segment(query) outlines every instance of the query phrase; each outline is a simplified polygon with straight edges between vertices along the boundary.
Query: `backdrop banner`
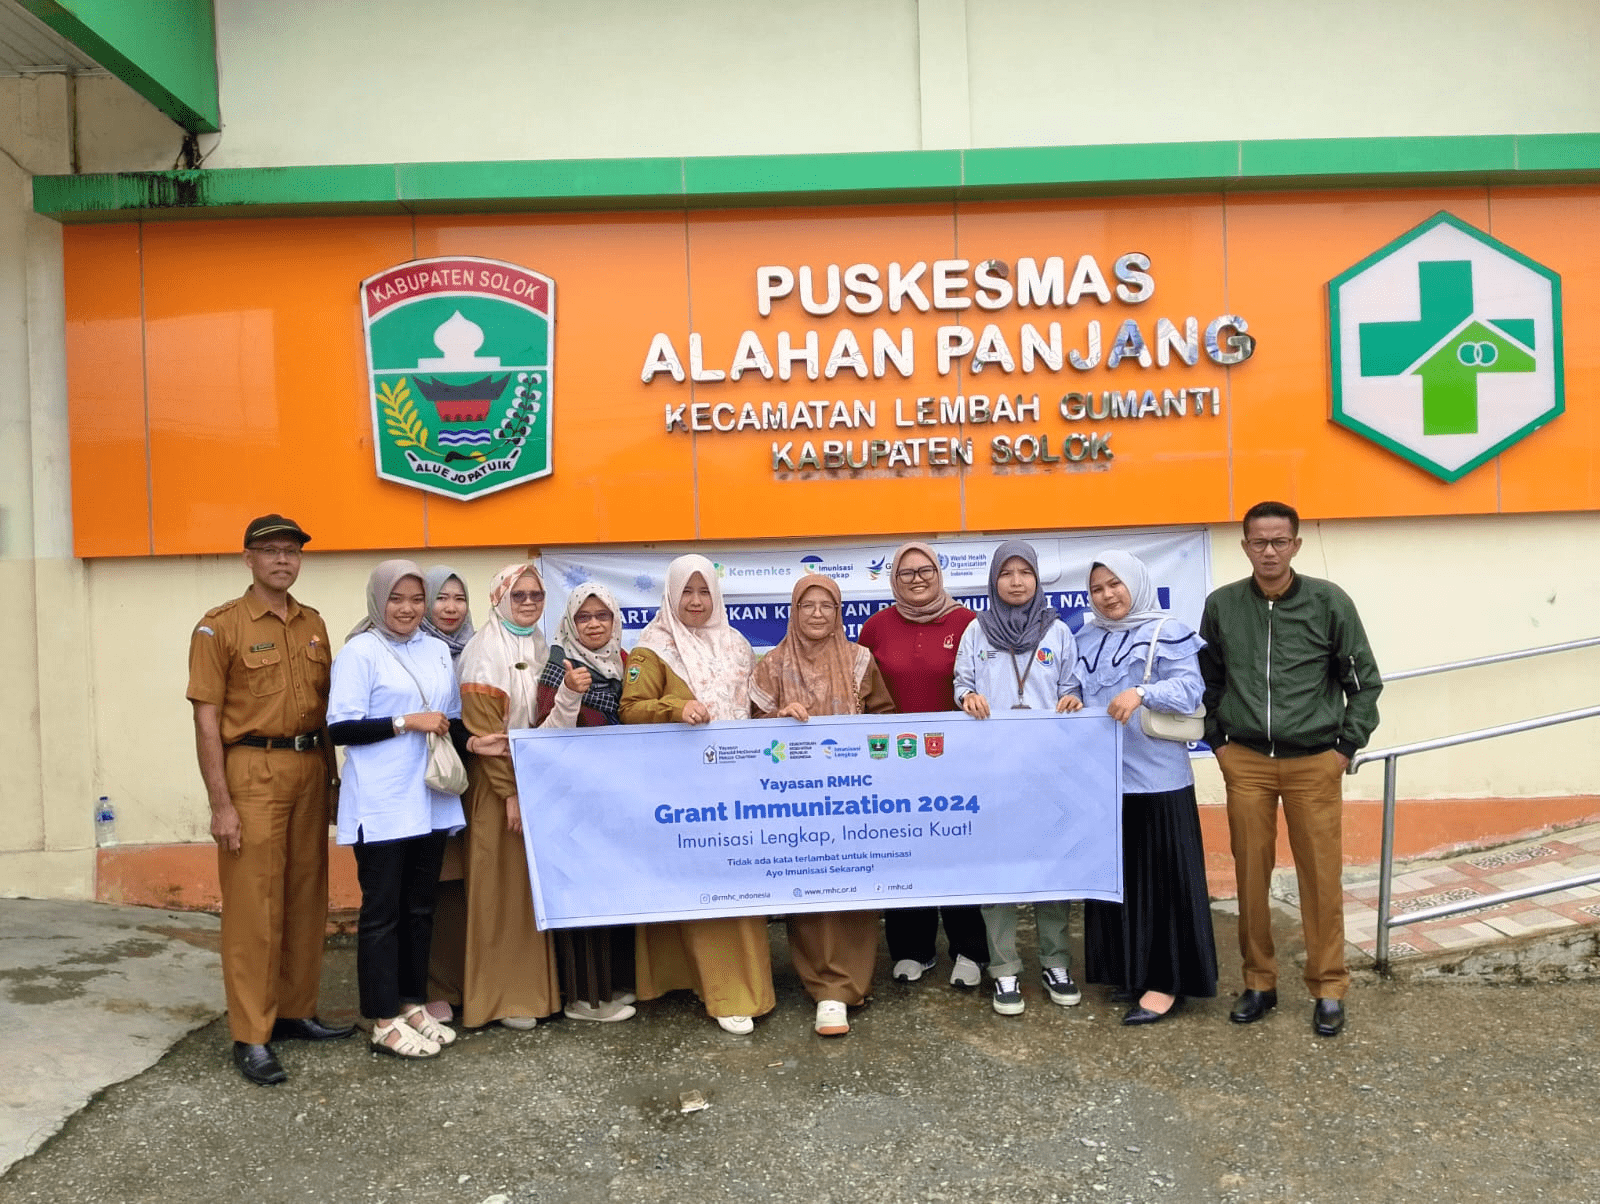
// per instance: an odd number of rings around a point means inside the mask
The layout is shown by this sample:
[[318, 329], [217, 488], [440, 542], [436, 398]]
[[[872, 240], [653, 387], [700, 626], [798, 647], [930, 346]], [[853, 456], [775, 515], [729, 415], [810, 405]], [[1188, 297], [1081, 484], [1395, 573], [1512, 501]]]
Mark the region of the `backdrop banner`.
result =
[[958, 713], [826, 717], [804, 723], [778, 720], [515, 731], [511, 734], [535, 911], [542, 928], [748, 915], [1012, 901], [1121, 898], [1121, 727], [1100, 709], [1064, 716], [1043, 712], [1001, 712], [982, 722]]
[[[807, 571], [829, 574], [842, 588], [846, 633], [854, 640], [866, 618], [892, 602], [888, 567], [899, 542], [822, 545], [815, 541], [775, 544], [756, 549], [724, 550], [708, 547], [704, 552], [716, 566], [732, 623], [760, 653], [776, 645], [785, 635], [792, 586]], [[1040, 586], [1071, 628], [1076, 632], [1089, 605], [1085, 582], [1094, 553], [1110, 548], [1138, 554], [1150, 569], [1162, 605], [1196, 629], [1210, 585], [1209, 537], [1205, 528], [1153, 529], [1120, 531], [1020, 533], [1040, 554]], [[630, 649], [660, 606], [666, 568], [679, 552], [566, 548], [542, 555], [538, 564], [547, 589], [546, 635], [552, 635], [571, 589], [588, 580], [607, 585], [622, 606], [623, 644]], [[988, 561], [1002, 538], [936, 540], [946, 587], [953, 598], [977, 611], [986, 608]]]

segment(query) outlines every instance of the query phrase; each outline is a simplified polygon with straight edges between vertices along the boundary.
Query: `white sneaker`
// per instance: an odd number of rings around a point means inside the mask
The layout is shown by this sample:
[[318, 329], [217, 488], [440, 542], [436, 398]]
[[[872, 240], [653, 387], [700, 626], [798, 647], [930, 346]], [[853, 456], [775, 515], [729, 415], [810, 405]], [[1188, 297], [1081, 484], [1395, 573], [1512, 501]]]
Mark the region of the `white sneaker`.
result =
[[981, 969], [977, 963], [964, 956], [957, 956], [950, 975], [950, 985], [960, 988], [977, 988], [981, 983]]
[[931, 970], [937, 962], [934, 960], [923, 962], [908, 958], [897, 961], [892, 969], [892, 978], [897, 981], [908, 983], [918, 981], [926, 971]]
[[633, 1004], [637, 1002], [637, 996], [632, 992], [621, 992], [613, 996], [612, 1002], [619, 1004]]
[[724, 1031], [737, 1035], [745, 1035], [751, 1033], [753, 1029], [753, 1019], [748, 1016], [719, 1016], [714, 1018], [719, 1025]]
[[633, 1006], [613, 1000], [603, 1002], [597, 1006], [592, 1006], [585, 1001], [580, 1000], [567, 1004], [563, 1010], [564, 1015], [571, 1019], [601, 1022], [612, 1022], [625, 1021], [636, 1014], [636, 1010]]
[[817, 1033], [824, 1036], [845, 1036], [849, 1031], [846, 1005], [842, 1001], [822, 1000], [817, 1003], [814, 1026]]
[[526, 1031], [534, 1029], [539, 1021], [535, 1017], [514, 1016], [501, 1017], [499, 1022], [503, 1027], [519, 1031]]

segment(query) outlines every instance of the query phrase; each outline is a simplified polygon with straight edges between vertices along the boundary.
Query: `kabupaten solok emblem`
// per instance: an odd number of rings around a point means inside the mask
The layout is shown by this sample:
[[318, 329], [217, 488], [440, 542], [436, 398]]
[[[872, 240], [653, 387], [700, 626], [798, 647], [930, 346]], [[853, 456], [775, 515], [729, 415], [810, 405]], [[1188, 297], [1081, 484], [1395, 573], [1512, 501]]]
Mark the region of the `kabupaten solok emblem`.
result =
[[460, 499], [469, 499], [548, 475], [551, 471], [551, 379], [554, 333], [554, 281], [538, 272], [493, 260], [456, 256], [407, 262], [366, 279], [361, 286], [377, 474], [383, 479]]

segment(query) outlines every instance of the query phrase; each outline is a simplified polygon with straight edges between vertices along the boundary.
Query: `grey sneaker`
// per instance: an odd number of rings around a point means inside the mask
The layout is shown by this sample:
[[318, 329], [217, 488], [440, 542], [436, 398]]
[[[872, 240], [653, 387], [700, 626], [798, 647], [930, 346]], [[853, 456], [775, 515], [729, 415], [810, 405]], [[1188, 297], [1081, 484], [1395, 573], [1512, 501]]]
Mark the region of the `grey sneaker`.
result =
[[1025, 1009], [1025, 1001], [1020, 990], [1020, 983], [1017, 976], [1007, 975], [995, 979], [993, 985], [993, 1007], [995, 1012], [1002, 1015], [1020, 1015]]
[[897, 981], [907, 983], [918, 981], [926, 972], [934, 967], [936, 961], [919, 962], [915, 959], [901, 959], [894, 964], [891, 974], [892, 978]]
[[1081, 1001], [1082, 995], [1067, 969], [1058, 967], [1045, 967], [1042, 972], [1042, 982], [1052, 1001], [1058, 1005], [1067, 1006], [1078, 1005]]
[[965, 956], [957, 956], [951, 972], [949, 981], [951, 986], [970, 989], [978, 987], [981, 983], [981, 970], [978, 964]]

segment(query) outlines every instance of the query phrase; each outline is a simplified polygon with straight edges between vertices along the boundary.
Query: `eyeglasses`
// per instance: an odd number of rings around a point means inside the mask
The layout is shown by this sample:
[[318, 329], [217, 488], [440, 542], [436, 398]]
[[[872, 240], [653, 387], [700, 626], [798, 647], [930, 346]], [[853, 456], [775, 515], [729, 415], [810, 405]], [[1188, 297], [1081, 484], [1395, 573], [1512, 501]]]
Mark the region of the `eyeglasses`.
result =
[[895, 572], [896, 579], [902, 582], [909, 583], [913, 581], [931, 581], [938, 575], [938, 569], [934, 566], [928, 565], [913, 569], [900, 569]]
[[1293, 538], [1281, 538], [1263, 539], [1259, 538], [1246, 540], [1246, 545], [1250, 550], [1260, 554], [1269, 548], [1280, 553], [1287, 550], [1296, 542]]
[[601, 624], [611, 622], [613, 616], [609, 610], [595, 612], [579, 612], [574, 616], [575, 622], [579, 625]]
[[542, 591], [512, 591], [509, 596], [514, 604], [533, 604], [542, 603], [547, 595]]
[[800, 611], [805, 614], [818, 615], [828, 615], [837, 612], [838, 606], [832, 602], [802, 602], [799, 606]]
[[293, 545], [249, 545], [246, 550], [269, 559], [279, 559], [288, 560], [299, 559], [302, 555], [302, 547]]

